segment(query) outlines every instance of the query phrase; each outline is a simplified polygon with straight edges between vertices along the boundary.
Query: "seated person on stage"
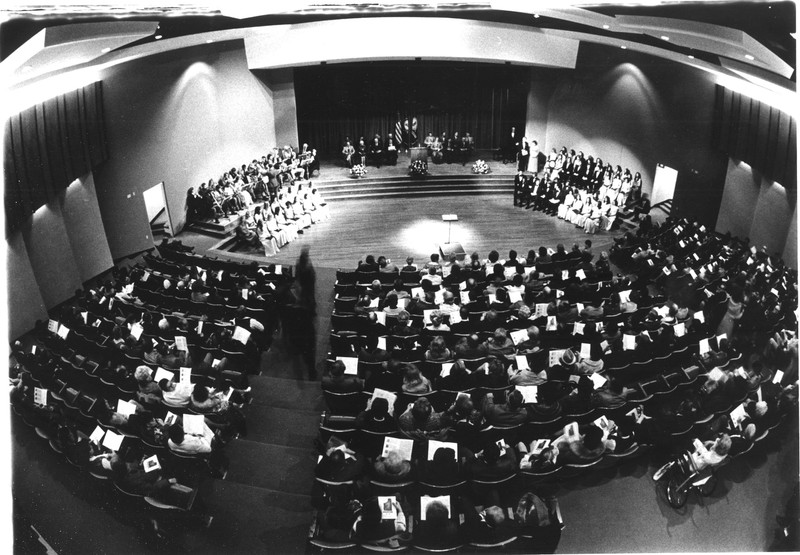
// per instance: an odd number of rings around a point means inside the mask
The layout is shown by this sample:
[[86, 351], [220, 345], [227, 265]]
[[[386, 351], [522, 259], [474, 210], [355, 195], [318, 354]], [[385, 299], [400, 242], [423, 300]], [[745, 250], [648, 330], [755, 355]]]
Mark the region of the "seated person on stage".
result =
[[347, 393], [361, 391], [363, 388], [363, 381], [356, 376], [345, 374], [345, 366], [343, 362], [339, 360], [334, 362], [330, 367], [330, 372], [326, 375], [322, 377], [322, 389], [336, 393]]
[[252, 247], [256, 247], [260, 248], [262, 246], [257, 233], [249, 228], [244, 218], [242, 218], [239, 223], [236, 229], [236, 237], [242, 242]]
[[430, 156], [432, 155], [432, 151], [433, 145], [436, 140], [436, 139], [432, 133], [433, 132], [428, 132], [427, 136], [425, 137], [423, 145], [424, 144], [428, 149], [428, 155]]
[[388, 136], [385, 149], [386, 161], [387, 165], [391, 165], [393, 166], [397, 164], [398, 152], [397, 145], [396, 145], [392, 136]]
[[376, 135], [373, 140], [370, 146], [369, 151], [370, 158], [377, 168], [379, 168], [383, 162], [383, 147], [381, 143], [380, 137]]
[[355, 163], [355, 148], [348, 140], [342, 149], [342, 153], [346, 166], [351, 168]]

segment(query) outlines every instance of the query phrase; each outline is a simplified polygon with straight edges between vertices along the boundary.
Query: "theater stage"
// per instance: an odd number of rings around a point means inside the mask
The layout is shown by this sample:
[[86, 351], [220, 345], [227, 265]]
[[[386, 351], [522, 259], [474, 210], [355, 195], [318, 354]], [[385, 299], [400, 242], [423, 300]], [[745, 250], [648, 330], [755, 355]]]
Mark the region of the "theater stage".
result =
[[[448, 224], [441, 220], [441, 214], [457, 214], [460, 220], [452, 224], [451, 240], [462, 244], [468, 254], [477, 251], [484, 259], [492, 249], [498, 250], [505, 259], [509, 249], [515, 249], [523, 258], [529, 249], [536, 249], [540, 246], [554, 247], [563, 242], [568, 248], [577, 241], [582, 247], [585, 239], [591, 239], [596, 253], [609, 248], [618, 232], [599, 232], [595, 235], [588, 235], [568, 222], [541, 213], [513, 206], [513, 192], [509, 190], [502, 193], [466, 194], [438, 197], [415, 197], [360, 198], [330, 201], [330, 220], [314, 224], [295, 240], [281, 248], [277, 255], [267, 258], [262, 251], [231, 252], [225, 247], [235, 243], [235, 239], [221, 239], [209, 249], [209, 254], [226, 256], [233, 259], [292, 264], [296, 261], [302, 247], [309, 246], [312, 261], [317, 266], [333, 268], [355, 268], [357, 262], [368, 254], [387, 256], [400, 266], [409, 255], [422, 263], [448, 239]], [[195, 234], [183, 233], [176, 237], [188, 244], [208, 249], [208, 241], [196, 241]]]

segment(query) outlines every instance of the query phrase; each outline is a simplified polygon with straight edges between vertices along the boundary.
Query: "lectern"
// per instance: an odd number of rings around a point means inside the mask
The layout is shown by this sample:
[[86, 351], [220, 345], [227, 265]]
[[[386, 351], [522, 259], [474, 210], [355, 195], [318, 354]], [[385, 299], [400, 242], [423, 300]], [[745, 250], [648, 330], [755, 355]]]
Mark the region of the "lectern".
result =
[[413, 162], [419, 160], [424, 161], [422, 162], [427, 162], [428, 155], [428, 151], [427, 147], [410, 147], [410, 161]]
[[454, 254], [459, 261], [464, 261], [466, 253], [461, 244], [457, 242], [453, 243], [451, 241], [451, 232], [452, 222], [458, 221], [458, 216], [455, 214], [443, 214], [441, 220], [448, 223], [448, 239], [446, 243], [440, 245], [439, 248], [440, 253], [443, 259], [447, 260]]

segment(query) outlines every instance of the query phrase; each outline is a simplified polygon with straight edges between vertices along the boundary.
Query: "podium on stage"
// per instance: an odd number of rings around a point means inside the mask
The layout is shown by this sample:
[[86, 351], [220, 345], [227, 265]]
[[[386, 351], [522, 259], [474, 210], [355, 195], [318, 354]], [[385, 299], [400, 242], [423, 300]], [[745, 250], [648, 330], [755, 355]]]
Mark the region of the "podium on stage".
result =
[[424, 162], [427, 162], [428, 155], [428, 151], [427, 147], [410, 147], [410, 160], [413, 164], [414, 161], [420, 160]]
[[453, 221], [458, 221], [458, 216], [455, 214], [443, 214], [441, 220], [448, 223], [448, 239], [446, 243], [439, 245], [439, 250], [441, 257], [445, 260], [449, 260], [452, 255], [455, 255], [458, 261], [462, 261], [465, 259], [466, 253], [461, 244], [457, 242], [451, 242], [451, 229]]

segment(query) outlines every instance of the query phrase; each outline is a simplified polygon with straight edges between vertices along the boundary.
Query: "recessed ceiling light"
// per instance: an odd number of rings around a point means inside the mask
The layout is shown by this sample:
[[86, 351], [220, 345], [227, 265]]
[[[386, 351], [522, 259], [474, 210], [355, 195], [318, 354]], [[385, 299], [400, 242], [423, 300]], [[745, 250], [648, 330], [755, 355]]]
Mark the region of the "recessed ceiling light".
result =
[[603, 26], [604, 29], [609, 29], [610, 27], [609, 25], [605, 24]]
[[688, 55], [688, 58], [690, 59], [694, 59], [696, 58], [692, 55]]
[[155, 35], [155, 40], [158, 40], [162, 38], [162, 35]]
[[213, 39], [208, 39], [207, 38], [206, 43], [212, 43], [213, 41]]
[[111, 49], [110, 47], [106, 47], [101, 50], [102, 53], [106, 53], [111, 51]]
[[621, 49], [627, 49], [627, 46], [625, 45], [621, 45]]
[[670, 40], [668, 36], [662, 35], [660, 38], [663, 40], [668, 41]]
[[540, 18], [540, 15], [538, 14], [534, 14], [534, 18]]
[[755, 59], [754, 56], [750, 55], [751, 54], [746, 54], [745, 57], [746, 59], [751, 60], [751, 61]]

